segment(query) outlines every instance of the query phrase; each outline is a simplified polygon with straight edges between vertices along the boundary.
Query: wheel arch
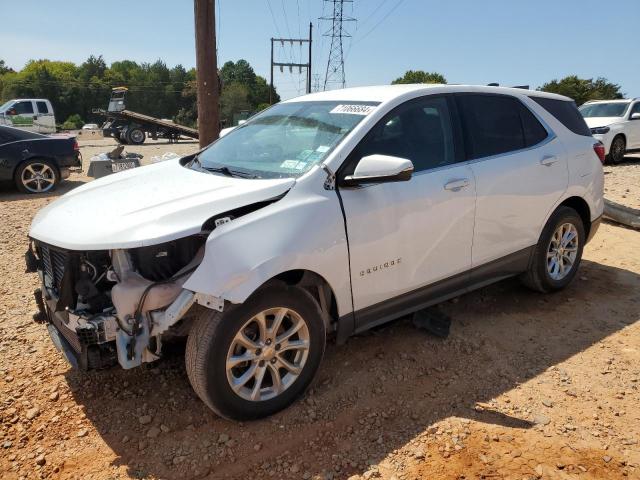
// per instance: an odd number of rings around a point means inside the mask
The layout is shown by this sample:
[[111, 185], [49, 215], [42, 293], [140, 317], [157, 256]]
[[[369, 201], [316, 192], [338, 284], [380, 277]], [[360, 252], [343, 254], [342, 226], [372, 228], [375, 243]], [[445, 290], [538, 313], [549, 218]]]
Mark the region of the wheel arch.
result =
[[327, 280], [321, 275], [310, 270], [302, 269], [294, 269], [279, 273], [259, 287], [260, 288], [272, 282], [283, 282], [287, 285], [292, 286], [297, 286], [303, 288], [309, 292], [319, 305], [327, 331], [331, 331], [338, 319], [337, 299], [334, 290]]
[[591, 210], [587, 202], [582, 197], [576, 196], [572, 196], [563, 200], [553, 211], [551, 215], [559, 208], [563, 206], [569, 207], [573, 209], [578, 213], [582, 220], [585, 232], [586, 238], [588, 238], [590, 233], [591, 225]]

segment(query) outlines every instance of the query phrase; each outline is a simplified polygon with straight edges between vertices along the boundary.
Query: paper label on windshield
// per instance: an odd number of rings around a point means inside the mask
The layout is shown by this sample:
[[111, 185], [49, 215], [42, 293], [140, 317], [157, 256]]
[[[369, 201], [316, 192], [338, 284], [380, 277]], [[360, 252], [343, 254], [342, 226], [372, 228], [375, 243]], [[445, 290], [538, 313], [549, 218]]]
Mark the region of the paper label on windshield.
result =
[[285, 160], [285, 161], [281, 163], [280, 168], [291, 169], [295, 169], [298, 163], [298, 160]]
[[341, 104], [332, 109], [329, 113], [338, 114], [350, 114], [366, 116], [374, 110], [376, 106], [366, 105], [357, 105]]

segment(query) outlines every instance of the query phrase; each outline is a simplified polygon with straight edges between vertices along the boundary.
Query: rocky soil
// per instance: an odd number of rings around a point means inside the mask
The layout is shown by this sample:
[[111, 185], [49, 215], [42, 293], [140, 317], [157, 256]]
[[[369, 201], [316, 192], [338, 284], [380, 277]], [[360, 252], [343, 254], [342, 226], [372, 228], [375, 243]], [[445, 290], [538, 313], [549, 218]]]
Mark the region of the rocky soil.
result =
[[[443, 341], [414, 328], [407, 318], [352, 339], [341, 348], [330, 344], [315, 383], [301, 400], [275, 417], [253, 423], [235, 423], [218, 418], [199, 401], [187, 383], [180, 344], [161, 361], [130, 371], [115, 369], [84, 374], [71, 370], [50, 342], [44, 326], [30, 321], [35, 308], [31, 293], [38, 283], [36, 274], [23, 274], [28, 225], [37, 210], [88, 178], [76, 174], [53, 194], [36, 197], [3, 190], [0, 197], [0, 478], [155, 479], [246, 479], [250, 478], [335, 479], [537, 479], [591, 479], [640, 478], [640, 233], [605, 223], [585, 251], [583, 266], [575, 282], [564, 292], [546, 296], [530, 292], [511, 279], [443, 304], [440, 308], [454, 319], [450, 336]], [[607, 193], [638, 202], [638, 162], [607, 168]], [[150, 156], [170, 151], [182, 154], [196, 150], [196, 143], [173, 145], [157, 143], [129, 149]], [[82, 145], [85, 160], [110, 143], [99, 139]]]

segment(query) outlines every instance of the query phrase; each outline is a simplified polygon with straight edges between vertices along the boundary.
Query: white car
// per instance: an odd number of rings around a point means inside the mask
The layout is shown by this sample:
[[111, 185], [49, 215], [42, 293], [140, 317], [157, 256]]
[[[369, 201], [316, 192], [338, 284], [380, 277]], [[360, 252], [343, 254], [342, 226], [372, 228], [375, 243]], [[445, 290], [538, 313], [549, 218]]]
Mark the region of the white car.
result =
[[607, 159], [614, 164], [622, 161], [626, 151], [640, 149], [640, 97], [632, 100], [621, 100], [589, 101], [582, 105], [579, 109], [591, 130], [593, 136], [604, 144]]
[[35, 296], [54, 342], [71, 362], [86, 369], [119, 363], [125, 369], [161, 358], [163, 343], [171, 336], [187, 336], [186, 369], [192, 385], [205, 404], [223, 416], [241, 420], [263, 417], [286, 407], [308, 387], [322, 359], [327, 334], [334, 331], [339, 344], [351, 335], [504, 278], [519, 275], [532, 288], [546, 293], [562, 289], [575, 277], [585, 243], [595, 234], [603, 211], [602, 145], [594, 140], [573, 102], [565, 97], [534, 91], [472, 86], [399, 85], [335, 90], [292, 99], [268, 108], [195, 155], [118, 173], [78, 187], [38, 212], [29, 234], [33, 243], [27, 255], [28, 267], [41, 273], [42, 289]]
[[98, 124], [94, 123], [87, 123], [89, 124], [85, 124], [82, 126], [82, 130], [96, 130], [100, 128]]

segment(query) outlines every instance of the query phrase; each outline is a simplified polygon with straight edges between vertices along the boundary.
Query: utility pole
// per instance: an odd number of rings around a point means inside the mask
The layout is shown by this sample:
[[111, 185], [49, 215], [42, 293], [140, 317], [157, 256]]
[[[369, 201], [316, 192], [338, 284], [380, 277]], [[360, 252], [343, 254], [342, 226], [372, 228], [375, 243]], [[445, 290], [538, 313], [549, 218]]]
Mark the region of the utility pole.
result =
[[[269, 97], [269, 103], [273, 104], [272, 95], [274, 86], [273, 81], [273, 71], [274, 67], [279, 67], [282, 73], [286, 66], [292, 72], [294, 67], [298, 68], [301, 74], [303, 68], [306, 69], [307, 78], [306, 79], [306, 93], [311, 93], [312, 63], [312, 36], [313, 26], [311, 22], [309, 25], [309, 36], [307, 39], [293, 38], [271, 38], [270, 84]], [[274, 60], [274, 44], [279, 41], [283, 47], [285, 43], [289, 43], [292, 45], [297, 42], [301, 47], [303, 43], [308, 43], [308, 63], [278, 62]]]
[[328, 3], [332, 3], [333, 9], [333, 15], [326, 17], [321, 17], [320, 20], [328, 20], [332, 22], [332, 28], [323, 35], [331, 38], [331, 44], [324, 82], [324, 91], [329, 85], [334, 84], [338, 85], [338, 88], [345, 88], [346, 84], [344, 65], [343, 37], [344, 39], [352, 36], [344, 30], [343, 23], [346, 22], [355, 21], [355, 18], [344, 15], [344, 3], [353, 3], [353, 0], [323, 0]]
[[219, 83], [217, 67], [215, 21], [215, 0], [194, 0], [194, 8], [196, 47], [196, 72], [197, 94], [198, 126], [200, 147], [205, 147], [218, 138], [219, 134]]

